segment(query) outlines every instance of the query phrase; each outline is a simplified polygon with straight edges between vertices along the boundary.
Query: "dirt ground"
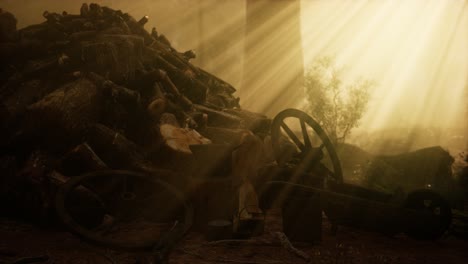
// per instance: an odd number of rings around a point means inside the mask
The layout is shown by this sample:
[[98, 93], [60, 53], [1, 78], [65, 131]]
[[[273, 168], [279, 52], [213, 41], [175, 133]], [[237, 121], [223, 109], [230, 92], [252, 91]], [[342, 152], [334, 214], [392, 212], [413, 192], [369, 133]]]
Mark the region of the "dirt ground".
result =
[[[309, 262], [284, 248], [274, 232], [281, 232], [281, 219], [279, 211], [270, 211], [267, 216], [264, 235], [250, 240], [236, 241], [207, 242], [202, 234], [194, 232], [189, 233], [182, 242], [178, 244], [171, 254], [169, 263], [249, 263], [253, 264], [262, 263], [268, 264], [279, 263], [340, 263], [344, 264], [359, 263], [424, 263], [431, 264], [468, 263], [468, 241], [458, 239], [449, 235], [437, 241], [417, 241], [402, 234], [391, 237], [382, 234], [344, 227], [340, 227], [336, 235], [331, 234], [329, 224], [324, 217], [322, 232], [322, 241], [316, 244], [294, 243], [295, 247], [307, 254], [310, 258]], [[123, 263], [149, 263], [150, 252], [131, 252], [117, 251], [95, 246], [81, 240], [67, 231], [40, 227], [10, 219], [2, 218], [0, 222], [0, 264], [7, 263], [30, 263], [26, 257], [40, 257], [33, 263]]]

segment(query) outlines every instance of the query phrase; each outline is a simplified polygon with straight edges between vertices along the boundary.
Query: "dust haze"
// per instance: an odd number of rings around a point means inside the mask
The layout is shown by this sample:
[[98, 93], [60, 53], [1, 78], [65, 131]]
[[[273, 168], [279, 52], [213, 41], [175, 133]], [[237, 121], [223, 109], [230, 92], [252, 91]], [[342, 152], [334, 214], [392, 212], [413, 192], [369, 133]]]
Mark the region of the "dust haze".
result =
[[[281, 13], [269, 20], [281, 34], [274, 35], [272, 31], [257, 33], [252, 41], [266, 44], [263, 54], [256, 53], [246, 58], [245, 52], [247, 28], [246, 0], [204, 0], [200, 1], [182, 0], [161, 1], [139, 0], [130, 1], [118, 0], [94, 0], [99, 4], [126, 11], [136, 18], [148, 15], [150, 20], [145, 26], [149, 32], [153, 26], [168, 38], [177, 50], [182, 51], [193, 49], [197, 55], [195, 64], [229, 82], [237, 89], [243, 108], [266, 113], [271, 117], [285, 107], [301, 108], [304, 103], [301, 94], [288, 86], [303, 70], [297, 64], [304, 65], [306, 70], [313, 59], [326, 55], [334, 56], [339, 64], [345, 68], [345, 81], [361, 76], [375, 80], [378, 85], [373, 91], [368, 109], [359, 127], [352, 132], [350, 141], [372, 152], [403, 152], [427, 146], [440, 145], [455, 154], [468, 149], [468, 22], [468, 2], [460, 0], [448, 1], [424, 1], [420, 0], [404, 1], [297, 1], [297, 6]], [[16, 15], [19, 28], [44, 21], [41, 11], [78, 13], [82, 2], [50, 0], [0, 0], [0, 7]], [[291, 36], [281, 39], [286, 33], [300, 25], [300, 37]], [[255, 56], [271, 59], [267, 64], [255, 64]], [[302, 58], [298, 58], [296, 46], [298, 42], [302, 44]], [[296, 15], [300, 15], [300, 23], [295, 23]], [[276, 43], [268, 47], [268, 41]]]

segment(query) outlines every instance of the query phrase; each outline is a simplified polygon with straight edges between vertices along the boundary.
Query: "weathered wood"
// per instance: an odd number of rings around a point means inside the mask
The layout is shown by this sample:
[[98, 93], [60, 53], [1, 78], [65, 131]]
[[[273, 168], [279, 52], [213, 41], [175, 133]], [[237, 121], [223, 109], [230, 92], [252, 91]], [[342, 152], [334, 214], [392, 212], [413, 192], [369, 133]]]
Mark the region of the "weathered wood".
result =
[[248, 131], [244, 129], [232, 129], [228, 128], [216, 127], [206, 126], [208, 127], [205, 127], [199, 131], [202, 135], [208, 138], [214, 142], [212, 143], [219, 144], [230, 144], [234, 146], [239, 145], [241, 140], [242, 136], [243, 133], [247, 133]]
[[208, 116], [208, 126], [220, 127], [229, 128], [244, 128], [243, 124], [243, 120], [239, 117], [228, 113], [210, 108], [202, 105], [194, 104], [194, 108], [199, 111], [207, 114]]
[[[46, 179], [53, 184], [39, 187], [45, 189], [62, 184], [71, 176], [105, 168], [122, 169], [145, 172], [185, 190], [195, 190], [186, 186], [193, 183], [189, 178], [193, 175], [189, 169], [195, 155], [191, 154], [190, 146], [213, 143], [205, 134], [220, 142], [228, 142], [230, 148], [241, 143], [246, 130], [215, 132], [208, 125], [237, 128], [244, 127], [243, 117], [225, 112], [221, 109], [238, 106], [238, 99], [233, 96], [235, 89], [223, 81], [191, 64], [189, 60], [196, 56], [192, 51], [180, 53], [172, 47], [170, 42], [165, 36], [154, 31], [150, 34], [144, 28], [147, 18], [137, 21], [127, 14], [94, 4], [83, 4], [79, 15], [45, 12], [46, 22], [25, 28], [16, 33], [19, 38], [0, 44], [0, 57], [5, 64], [1, 71], [0, 118], [7, 140], [0, 142], [3, 152], [23, 160], [38, 148], [60, 158], [60, 167], [47, 165], [48, 172]], [[229, 157], [222, 189], [216, 191], [221, 194], [215, 203], [227, 213], [222, 216], [228, 217], [233, 212], [234, 200], [226, 207], [224, 198], [228, 191], [231, 201], [239, 190], [231, 186]], [[242, 192], [251, 198], [251, 188], [245, 184]], [[196, 189], [203, 193], [222, 185], [210, 185], [209, 189]], [[206, 131], [203, 135], [198, 133], [198, 129]], [[238, 154], [236, 162], [242, 163]], [[199, 104], [198, 108], [194, 109], [194, 103]], [[206, 158], [210, 161], [215, 160], [211, 157]]]
[[4, 98], [3, 103], [7, 111], [12, 115], [16, 115], [24, 111], [30, 104], [35, 103], [39, 99], [50, 92], [48, 88], [42, 80], [34, 79], [29, 81], [22, 83], [18, 85], [16, 90], [9, 96]]
[[186, 96], [194, 103], [201, 103], [205, 102], [206, 94], [209, 89], [206, 85], [196, 78], [192, 78], [173, 65], [156, 53], [155, 53], [153, 49], [147, 49], [145, 53], [146, 59], [150, 61], [148, 63], [153, 64], [160, 69], [166, 71], [168, 75], [177, 87], [181, 88], [180, 91]]
[[41, 100], [29, 106], [28, 111], [42, 114], [46, 117], [55, 117], [59, 119], [65, 127], [71, 131], [88, 123], [93, 123], [99, 120], [100, 104], [102, 101], [102, 94], [94, 83], [88, 79], [84, 78], [81, 78], [73, 82], [67, 84], [54, 91], [46, 96]]
[[85, 65], [84, 67], [89, 71], [93, 71], [102, 75], [108, 75], [109, 79], [117, 83], [123, 83], [134, 79], [136, 72], [143, 69], [143, 65], [141, 65], [144, 43], [141, 37], [133, 35], [102, 35], [92, 41], [86, 41], [81, 43], [81, 57]]
[[193, 154], [189, 146], [191, 145], [204, 144], [208, 144], [212, 142], [208, 139], [203, 137], [196, 131], [192, 129], [181, 128], [168, 124], [163, 124], [160, 126], [160, 130], [165, 146], [166, 146], [173, 151], [180, 153], [187, 154]]
[[61, 150], [70, 148], [72, 145], [76, 145], [85, 131], [88, 125], [96, 122], [100, 119], [102, 110], [102, 93], [93, 82], [85, 78], [82, 78], [66, 84], [47, 95], [40, 100], [27, 107], [25, 112], [19, 122], [20, 129], [27, 140], [31, 140], [43, 148]]
[[232, 94], [236, 92], [236, 89], [231, 85], [210, 73], [202, 69], [200, 69], [200, 73], [203, 79], [208, 82], [211, 82], [211, 86], [213, 86], [215, 90], [216, 89], [222, 89], [226, 91], [227, 93]]
[[108, 168], [107, 166], [101, 159], [86, 142], [85, 142], [73, 148], [70, 152], [69, 151], [61, 161], [60, 166], [60, 171], [64, 174], [68, 176], [74, 176], [86, 173], [91, 171], [100, 170]]
[[159, 123], [160, 125], [167, 124], [171, 125], [172, 126], [180, 128], [181, 127], [179, 122], [174, 114], [168, 113], [163, 113], [160, 118]]
[[160, 70], [159, 72], [160, 78], [166, 85], [170, 93], [174, 95], [176, 99], [184, 108], [189, 109], [192, 107], [192, 103], [187, 97], [180, 93], [178, 89], [167, 74], [166, 72]]
[[240, 118], [243, 120], [243, 127], [252, 131], [255, 133], [260, 133], [267, 134], [270, 132], [271, 126], [271, 119], [268, 118], [264, 115], [248, 111], [248, 110], [241, 109], [235, 108], [237, 109], [225, 109], [224, 112], [231, 114]]
[[144, 16], [138, 21], [138, 25], [139, 23], [142, 27], [143, 26], [148, 22], [149, 16]]
[[76, 32], [70, 35], [69, 38], [71, 41], [75, 41], [89, 40], [94, 38], [98, 35], [98, 31], [94, 30], [86, 30], [88, 31], [84, 31]]
[[165, 100], [161, 98], [158, 98], [154, 100], [148, 105], [147, 110], [149, 114], [153, 120], [159, 120], [159, 119], [164, 112], [165, 112], [167, 103], [166, 100]]
[[197, 75], [200, 73], [200, 69], [191, 64], [180, 54], [169, 46], [162, 43], [158, 41], [155, 41], [149, 46], [155, 49], [163, 58], [179, 69], [183, 71], [187, 70], [185, 69], [190, 69], [193, 73]]
[[144, 41], [145, 44], [148, 45], [154, 42], [154, 40], [150, 33], [147, 32], [141, 24], [136, 21], [133, 17], [129, 16], [125, 20], [125, 21], [132, 33], [133, 33], [142, 37], [143, 37]]
[[129, 140], [123, 135], [101, 124], [95, 124], [89, 128], [86, 134], [86, 140], [96, 153], [110, 168], [121, 169], [130, 169], [147, 172], [154, 170], [149, 163], [145, 161], [145, 156], [142, 148], [137, 145], [133, 142]]

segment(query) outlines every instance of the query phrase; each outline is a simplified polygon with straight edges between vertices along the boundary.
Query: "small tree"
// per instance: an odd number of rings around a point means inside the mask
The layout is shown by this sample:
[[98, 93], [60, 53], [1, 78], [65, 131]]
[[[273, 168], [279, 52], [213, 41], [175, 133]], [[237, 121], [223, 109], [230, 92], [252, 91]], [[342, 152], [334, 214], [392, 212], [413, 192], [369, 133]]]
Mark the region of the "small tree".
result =
[[375, 85], [374, 81], [363, 79], [359, 79], [348, 85], [343, 84], [342, 78], [343, 68], [338, 68], [335, 64], [334, 59], [330, 57], [321, 57], [313, 63], [306, 73], [304, 82], [307, 105], [305, 111], [317, 120], [326, 131], [333, 143], [343, 143], [350, 133], [352, 128], [359, 126], [359, 122], [366, 110], [369, 99], [369, 89]]

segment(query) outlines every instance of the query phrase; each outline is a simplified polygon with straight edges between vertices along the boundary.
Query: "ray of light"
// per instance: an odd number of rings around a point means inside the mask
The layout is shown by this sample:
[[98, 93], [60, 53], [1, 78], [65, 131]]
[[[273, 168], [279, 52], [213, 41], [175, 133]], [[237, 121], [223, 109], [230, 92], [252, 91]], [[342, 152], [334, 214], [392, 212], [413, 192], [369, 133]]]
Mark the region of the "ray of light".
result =
[[[418, 0], [404, 1], [353, 1], [354, 7], [337, 14], [335, 2], [304, 0], [302, 14], [303, 37], [305, 60], [306, 65], [318, 56], [335, 55], [338, 65], [346, 65], [344, 80], [348, 81], [361, 75], [376, 80], [379, 86], [373, 91], [368, 113], [362, 123], [364, 129], [377, 129], [387, 126], [395, 126], [399, 124], [456, 126], [462, 116], [466, 101], [462, 94], [467, 85], [468, 68], [467, 46], [468, 30], [466, 1], [424, 1]], [[333, 24], [323, 23], [330, 14], [336, 19]], [[308, 18], [313, 14], [319, 18], [313, 19]], [[320, 31], [320, 35], [313, 34]]]

